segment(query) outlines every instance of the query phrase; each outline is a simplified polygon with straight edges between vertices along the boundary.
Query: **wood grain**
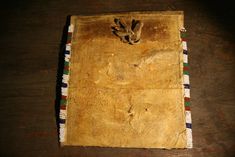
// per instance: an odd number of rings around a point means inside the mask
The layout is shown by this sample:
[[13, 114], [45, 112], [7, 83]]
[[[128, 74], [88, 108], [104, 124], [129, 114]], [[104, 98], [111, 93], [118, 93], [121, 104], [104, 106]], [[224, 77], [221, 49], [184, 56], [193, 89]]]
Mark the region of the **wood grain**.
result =
[[[208, 157], [219, 156], [234, 156], [235, 152], [235, 115], [234, 117], [235, 108], [234, 104], [235, 100], [235, 73], [234, 71], [235, 67], [234, 20], [235, 15], [233, 5], [227, 2], [215, 1], [212, 3], [202, 1], [160, 0], [159, 1], [151, 0], [128, 1], [116, 0], [105, 1], [101, 0], [91, 1], [93, 0], [69, 1], [61, 0], [53, 1], [40, 0], [38, 1], [11, 1], [1, 4], [1, 15], [0, 35], [1, 53], [0, 62], [1, 80], [0, 84], [2, 88], [0, 92], [1, 101], [0, 110], [0, 122], [1, 126], [0, 143], [0, 155], [5, 157], [24, 156], [62, 157], [67, 156], [114, 156], [118, 157], [135, 156], [180, 156], [184, 157], [189, 156], [204, 156]], [[188, 31], [188, 41], [191, 83], [191, 92], [193, 127], [194, 149], [190, 150], [173, 150], [169, 151], [165, 150], [149, 149], [130, 149], [86, 147], [70, 147], [60, 148], [58, 144], [58, 139], [55, 112], [56, 85], [58, 64], [60, 56], [61, 42], [63, 43], [63, 30], [68, 15], [88, 15], [100, 13], [134, 11], [145, 11], [169, 10], [183, 10], [185, 13], [185, 25]]]

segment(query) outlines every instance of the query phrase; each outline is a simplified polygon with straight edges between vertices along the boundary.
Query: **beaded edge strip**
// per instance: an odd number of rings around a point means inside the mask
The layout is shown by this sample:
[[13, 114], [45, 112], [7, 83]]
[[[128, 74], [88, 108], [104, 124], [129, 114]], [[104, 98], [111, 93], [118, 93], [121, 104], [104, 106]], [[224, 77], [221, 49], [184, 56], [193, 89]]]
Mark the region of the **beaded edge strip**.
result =
[[68, 101], [67, 99], [68, 93], [68, 89], [69, 83], [68, 85], [69, 77], [70, 69], [69, 69], [71, 53], [71, 43], [72, 35], [74, 28], [73, 24], [68, 27], [68, 31], [66, 45], [64, 55], [64, 66], [62, 79], [61, 94], [60, 106], [59, 121], [59, 137], [60, 143], [64, 143], [66, 140], [66, 126], [67, 110]]
[[180, 30], [181, 37], [183, 50], [183, 76], [184, 94], [184, 100], [185, 110], [186, 128], [187, 146], [185, 147], [189, 148], [193, 148], [192, 135], [192, 121], [191, 117], [190, 102], [190, 88], [189, 75], [188, 54], [186, 38], [186, 29], [184, 28]]

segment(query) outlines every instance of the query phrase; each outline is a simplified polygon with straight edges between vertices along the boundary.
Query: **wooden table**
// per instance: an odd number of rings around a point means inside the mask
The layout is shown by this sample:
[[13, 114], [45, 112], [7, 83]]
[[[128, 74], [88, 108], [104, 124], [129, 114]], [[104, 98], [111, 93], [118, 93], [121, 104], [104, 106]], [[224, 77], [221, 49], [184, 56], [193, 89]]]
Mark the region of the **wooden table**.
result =
[[[0, 156], [9, 157], [19, 156], [30, 157], [46, 157], [93, 156], [106, 157], [110, 156], [119, 157], [136, 156], [134, 157], [152, 156], [156, 157], [171, 156], [178, 156], [182, 157], [191, 156], [201, 156], [206, 157], [219, 156], [235, 156], [235, 85], [235, 66], [234, 21], [235, 13], [231, 4], [223, 2], [216, 1], [212, 4], [199, 1], [165, 0], [156, 1], [152, 0], [130, 1], [115, 0], [117, 1], [88, 0], [78, 1], [52, 0], [50, 1], [42, 0], [37, 2], [33, 1], [29, 1], [1, 4], [1, 23], [0, 30], [1, 56], [0, 60], [1, 80], [0, 84], [1, 88], [0, 95], [1, 99], [0, 108], [0, 121], [1, 127], [0, 134]], [[59, 147], [55, 113], [56, 86], [57, 76], [62, 57], [61, 44], [64, 42], [63, 33], [67, 15], [92, 14], [113, 12], [136, 11], [157, 11], [159, 10], [183, 10], [185, 13], [185, 25], [188, 31], [188, 41], [191, 82], [191, 104], [193, 123], [193, 129], [194, 149], [188, 150], [132, 149], [88, 147]]]

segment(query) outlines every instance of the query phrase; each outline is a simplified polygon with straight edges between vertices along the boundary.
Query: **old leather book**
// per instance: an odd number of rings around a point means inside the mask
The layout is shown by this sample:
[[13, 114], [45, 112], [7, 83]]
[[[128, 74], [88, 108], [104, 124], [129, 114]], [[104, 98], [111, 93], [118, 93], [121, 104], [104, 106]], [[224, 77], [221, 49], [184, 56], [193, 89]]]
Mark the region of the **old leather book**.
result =
[[192, 148], [191, 129], [191, 117], [188, 104], [189, 96], [188, 89], [189, 85], [187, 67], [187, 49], [184, 37], [183, 22], [183, 12], [132, 12], [127, 13], [87, 16], [72, 16], [68, 36], [65, 55], [65, 63], [63, 79], [60, 120], [60, 140], [63, 145], [114, 147], [155, 148]]

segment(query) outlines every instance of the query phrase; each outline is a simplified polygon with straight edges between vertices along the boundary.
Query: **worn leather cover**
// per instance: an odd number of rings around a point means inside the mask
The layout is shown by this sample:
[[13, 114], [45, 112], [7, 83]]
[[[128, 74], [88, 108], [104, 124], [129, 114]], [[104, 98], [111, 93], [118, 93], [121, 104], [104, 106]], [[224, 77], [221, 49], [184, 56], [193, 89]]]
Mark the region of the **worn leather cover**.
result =
[[[74, 27], [71, 45], [70, 76], [68, 94], [67, 119], [66, 122], [66, 138], [63, 145], [114, 147], [158, 148], [186, 148], [186, 142], [185, 110], [184, 108], [182, 79], [183, 73], [183, 58], [181, 41], [180, 36], [180, 30], [183, 26], [183, 12], [156, 12], [138, 13], [134, 13], [129, 13], [89, 16], [71, 16], [71, 23]], [[116, 35], [114, 35], [111, 28], [114, 24], [114, 18], [123, 18], [128, 25], [134, 19], [142, 21], [144, 25], [141, 32], [140, 43], [132, 45], [121, 41]]]

